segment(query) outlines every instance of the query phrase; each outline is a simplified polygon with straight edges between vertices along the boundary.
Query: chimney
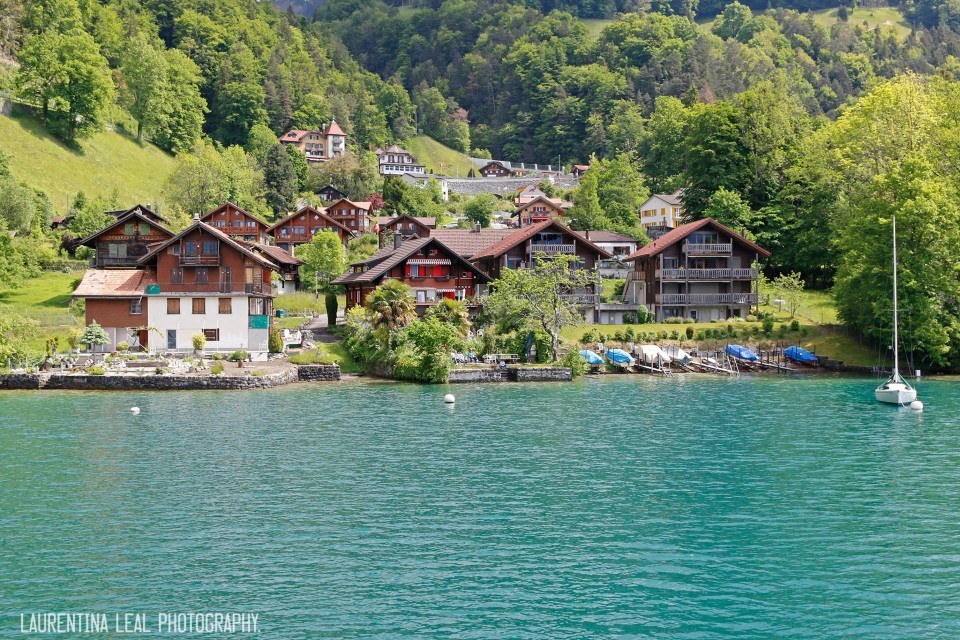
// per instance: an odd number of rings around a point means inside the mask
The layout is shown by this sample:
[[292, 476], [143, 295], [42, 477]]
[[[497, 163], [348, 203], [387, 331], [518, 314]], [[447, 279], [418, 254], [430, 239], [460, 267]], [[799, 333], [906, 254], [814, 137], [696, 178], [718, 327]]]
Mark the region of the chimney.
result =
[[474, 226], [474, 232], [476, 233], [480, 233], [482, 226], [480, 222], [476, 222]]
[[590, 231], [589, 229], [585, 231], [585, 239], [588, 240], [590, 239]]
[[401, 246], [403, 239], [400, 233], [396, 233], [394, 236], [394, 248], [397, 249]]

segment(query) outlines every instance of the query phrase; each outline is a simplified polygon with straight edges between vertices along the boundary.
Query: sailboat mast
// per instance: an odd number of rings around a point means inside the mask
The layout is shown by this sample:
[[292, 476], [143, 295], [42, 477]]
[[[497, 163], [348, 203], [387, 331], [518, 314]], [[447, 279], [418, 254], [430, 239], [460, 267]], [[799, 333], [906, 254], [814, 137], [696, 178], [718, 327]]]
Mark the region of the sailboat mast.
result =
[[893, 223], [893, 338], [894, 360], [894, 370], [893, 372], [895, 377], [899, 375], [899, 356], [898, 333], [898, 307], [897, 258], [896, 221], [895, 214], [892, 219]]

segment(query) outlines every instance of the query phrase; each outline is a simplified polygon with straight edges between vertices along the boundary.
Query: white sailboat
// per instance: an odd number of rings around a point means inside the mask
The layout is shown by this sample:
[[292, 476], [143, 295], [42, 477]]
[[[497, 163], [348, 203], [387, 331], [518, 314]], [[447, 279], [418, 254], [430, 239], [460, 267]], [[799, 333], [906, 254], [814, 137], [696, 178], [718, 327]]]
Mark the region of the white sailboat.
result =
[[892, 374], [884, 383], [876, 388], [875, 393], [876, 400], [880, 402], [902, 406], [909, 406], [916, 401], [917, 393], [902, 377], [899, 372], [898, 314], [897, 265], [896, 220], [894, 215], [893, 220], [893, 341], [894, 363]]

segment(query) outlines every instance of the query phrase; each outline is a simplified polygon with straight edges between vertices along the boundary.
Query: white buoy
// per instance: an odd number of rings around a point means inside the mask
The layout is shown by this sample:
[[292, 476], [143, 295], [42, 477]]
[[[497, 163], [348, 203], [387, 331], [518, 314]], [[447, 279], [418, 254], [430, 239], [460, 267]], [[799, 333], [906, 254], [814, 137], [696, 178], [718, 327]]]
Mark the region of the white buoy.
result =
[[455, 396], [452, 394], [446, 394], [444, 397], [444, 402], [448, 404], [451, 404], [455, 403]]
[[132, 414], [136, 415], [140, 413], [140, 408], [138, 407], [132, 407], [130, 410]]
[[922, 412], [924, 408], [924, 404], [919, 400], [915, 400], [909, 404], [909, 408], [913, 411], [918, 412]]

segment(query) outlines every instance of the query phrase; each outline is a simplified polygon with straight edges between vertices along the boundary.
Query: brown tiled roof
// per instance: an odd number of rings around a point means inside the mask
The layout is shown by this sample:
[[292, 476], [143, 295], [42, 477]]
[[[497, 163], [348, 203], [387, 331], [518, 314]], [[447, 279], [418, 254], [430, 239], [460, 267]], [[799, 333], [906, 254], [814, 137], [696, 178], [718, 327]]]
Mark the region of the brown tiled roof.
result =
[[346, 198], [342, 198], [330, 204], [327, 208], [328, 211], [334, 207], [342, 202], [345, 202], [354, 207], [362, 209], [369, 211], [372, 203], [369, 201], [352, 201]]
[[143, 214], [135, 208], [128, 214], [120, 217], [114, 222], [88, 236], [80, 241], [79, 244], [88, 246], [94, 240], [101, 235], [110, 230], [126, 223], [131, 218], [135, 217], [140, 219], [152, 226], [166, 233], [171, 238], [175, 233], [162, 225]]
[[708, 226], [713, 227], [731, 236], [734, 241], [766, 257], [770, 257], [770, 252], [742, 236], [733, 230], [711, 218], [705, 218], [693, 222], [681, 225], [677, 227], [623, 259], [622, 261], [633, 261], [637, 258], [656, 255], [666, 248], [684, 239], [694, 232]]
[[300, 215], [320, 215], [326, 221], [342, 229], [352, 236], [354, 233], [341, 223], [332, 218], [326, 214], [326, 208], [317, 209], [311, 206], [306, 206], [268, 227], [266, 231], [269, 233], [275, 230], [276, 228]]
[[453, 260], [457, 260], [466, 268], [472, 271], [484, 282], [490, 282], [489, 276], [468, 262], [449, 247], [434, 237], [412, 239], [402, 242], [398, 248], [390, 247], [382, 248], [366, 260], [354, 265], [366, 265], [367, 269], [361, 273], [349, 272], [334, 280], [332, 284], [346, 284], [358, 282], [365, 283], [373, 283], [380, 279], [393, 268], [420, 250], [434, 244], [447, 253]]
[[116, 210], [105, 212], [109, 215], [120, 218], [138, 210], [148, 217], [153, 217], [164, 222], [168, 222], [166, 219], [155, 212], [147, 205], [137, 204], [130, 208], [123, 210]]
[[578, 169], [584, 171], [589, 170], [590, 166], [590, 165], [579, 164], [575, 164], [574, 166], [573, 164], [573, 168]]
[[148, 285], [157, 283], [156, 273], [152, 270], [142, 269], [92, 269], [86, 271], [79, 285], [73, 293], [74, 297], [88, 298], [93, 297], [116, 297], [120, 298], [137, 297], [144, 294]]
[[376, 219], [376, 222], [382, 226], [387, 225], [405, 218], [413, 220], [431, 229], [436, 226], [436, 217], [428, 217], [410, 216], [406, 214], [394, 217], [392, 216], [381, 216]]
[[283, 141], [298, 141], [302, 139], [309, 131], [307, 130], [292, 129], [279, 138]]
[[341, 127], [333, 119], [326, 129], [324, 133], [327, 135], [335, 135], [344, 136], [345, 134]]
[[579, 233], [570, 229], [554, 220], [546, 220], [517, 230], [496, 244], [489, 247], [481, 253], [473, 256], [472, 259], [495, 257], [499, 256], [538, 233], [554, 226], [559, 230], [570, 234], [597, 252], [602, 257], [607, 258], [612, 257], [607, 251], [599, 247]]
[[553, 207], [561, 210], [561, 211], [568, 207], [569, 203], [566, 203], [560, 199], [549, 198], [545, 194], [539, 195], [527, 201], [521, 202], [517, 207], [512, 215], [514, 216], [518, 215], [520, 211], [524, 209], [538, 201], [541, 201]]
[[492, 245], [499, 242], [517, 230], [513, 229], [483, 229], [479, 230], [457, 229], [438, 229], [431, 231], [431, 236], [436, 238], [460, 256], [468, 259], [483, 251]]
[[274, 263], [266, 258], [261, 254], [255, 252], [245, 246], [247, 243], [242, 243], [212, 226], [198, 220], [193, 222], [193, 224], [165, 242], [157, 244], [146, 254], [138, 260], [139, 264], [143, 265], [149, 262], [157, 253], [189, 233], [198, 227], [216, 237], [246, 255], [254, 259], [262, 265], [272, 269], [277, 270], [278, 266]]
[[298, 266], [304, 262], [280, 247], [258, 243], [252, 243], [238, 240], [237, 242], [242, 245], [255, 252], [259, 252], [268, 256], [275, 262], [279, 264], [293, 265]]
[[256, 221], [265, 228], [271, 226], [265, 221], [259, 217], [246, 211], [233, 203], [228, 201], [216, 208], [200, 217], [200, 221], [205, 221], [228, 206], [236, 209], [240, 212]]

